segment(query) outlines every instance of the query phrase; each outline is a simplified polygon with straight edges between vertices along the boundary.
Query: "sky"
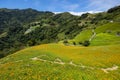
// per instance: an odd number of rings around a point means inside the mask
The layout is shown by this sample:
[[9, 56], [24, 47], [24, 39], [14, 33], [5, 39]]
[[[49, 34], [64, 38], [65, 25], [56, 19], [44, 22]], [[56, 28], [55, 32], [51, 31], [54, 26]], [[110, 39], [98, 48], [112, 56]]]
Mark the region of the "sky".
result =
[[81, 14], [85, 12], [94, 13], [103, 11], [107, 11], [110, 8], [115, 6], [120, 5], [120, 0], [0, 0], [0, 8], [18, 9], [22, 9], [31, 8], [41, 11], [51, 11], [56, 13], [63, 12], [72, 12], [70, 13], [75, 14], [77, 15]]

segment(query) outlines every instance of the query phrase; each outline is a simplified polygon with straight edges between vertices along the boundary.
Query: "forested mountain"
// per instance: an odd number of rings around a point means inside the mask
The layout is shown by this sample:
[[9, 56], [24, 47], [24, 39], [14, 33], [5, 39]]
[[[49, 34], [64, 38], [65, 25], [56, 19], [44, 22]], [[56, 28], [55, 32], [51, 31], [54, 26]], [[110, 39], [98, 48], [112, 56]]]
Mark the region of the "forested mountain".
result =
[[67, 12], [62, 13], [58, 14], [55, 14], [51, 12], [47, 11], [39, 11], [31, 9], [25, 9], [21, 10], [17, 9], [8, 9], [4, 8], [0, 9], [0, 56], [1, 58], [18, 50], [25, 48], [25, 47], [37, 45], [47, 43], [53, 43], [58, 42], [62, 40], [67, 40], [72, 39], [78, 34], [82, 31], [83, 31], [90, 28], [93, 29], [108, 23], [113, 22], [120, 22], [120, 6], [119, 6], [112, 8], [105, 12], [94, 14], [87, 13], [80, 16], [75, 16]]

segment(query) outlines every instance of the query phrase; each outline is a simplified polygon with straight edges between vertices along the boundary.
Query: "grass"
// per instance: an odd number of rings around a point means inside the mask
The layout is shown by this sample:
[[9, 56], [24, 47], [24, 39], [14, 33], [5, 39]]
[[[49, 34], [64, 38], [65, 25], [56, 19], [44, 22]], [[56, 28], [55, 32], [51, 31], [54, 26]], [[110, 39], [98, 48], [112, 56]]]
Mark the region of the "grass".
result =
[[120, 44], [120, 36], [117, 36], [117, 32], [119, 32], [120, 30], [120, 23], [118, 22], [114, 22], [112, 23], [108, 23], [102, 26], [96, 28], [95, 31], [97, 35], [95, 37], [91, 42], [92, 47], [94, 44], [95, 46], [102, 45], [107, 45]]
[[[120, 23], [118, 22], [114, 22], [112, 23], [108, 23], [98, 27], [95, 29], [95, 33], [96, 33], [95, 37], [91, 40], [90, 45], [91, 46], [96, 46], [109, 45], [120, 44], [120, 36], [116, 34], [120, 32]], [[77, 45], [81, 45], [78, 43], [83, 43], [84, 41], [89, 40], [92, 36], [93, 34], [92, 29], [88, 29], [84, 30], [79, 34], [72, 40], [67, 41], [70, 43], [68, 44], [73, 44], [74, 41]]]
[[[88, 47], [78, 46], [71, 45], [67, 46], [63, 45], [63, 41], [61, 41], [57, 44], [51, 43], [53, 44], [46, 44], [27, 48], [23, 50], [17, 52], [2, 59], [0, 59], [0, 79], [3, 80], [119, 80], [120, 78], [120, 59], [119, 61], [120, 55], [120, 37], [115, 34], [120, 31], [120, 23], [116, 22], [112, 22], [114, 23], [109, 23], [102, 26], [96, 28], [95, 30], [96, 34], [94, 38], [93, 38], [91, 42], [91, 46]], [[74, 42], [78, 45], [79, 42], [84, 42], [85, 40], [89, 40], [90, 38], [93, 34], [92, 29], [87, 29], [85, 30], [84, 30], [79, 34], [72, 40], [68, 40], [69, 44], [73, 44], [73, 42]], [[115, 66], [119, 67], [118, 68], [117, 70], [108, 71], [108, 73], [105, 72], [101, 69], [110, 69]], [[37, 26], [33, 28], [30, 28], [30, 31], [35, 29]], [[65, 34], [61, 34], [57, 36], [60, 37]]]
[[112, 23], [108, 23], [102, 26], [98, 26], [100, 27], [96, 28], [95, 32], [98, 34], [99, 33], [111, 32], [109, 33], [115, 35], [115, 33], [118, 31], [120, 31], [120, 22], [114, 22]]
[[103, 45], [107, 45], [120, 44], [120, 37], [118, 36], [113, 35], [106, 33], [99, 33], [99, 35], [98, 33], [92, 41], [91, 42], [92, 47], [94, 44], [95, 46], [98, 45], [96, 46]]
[[89, 39], [92, 35], [92, 30], [90, 28], [89, 30], [85, 30], [83, 31], [73, 39], [77, 42], [81, 41], [80, 42], [86, 41], [84, 40], [89, 40]]
[[[43, 44], [45, 45], [41, 45], [33, 47], [32, 47], [19, 51], [0, 60], [0, 79], [3, 80], [45, 80], [119, 80], [120, 78], [120, 73], [119, 75], [120, 69], [113, 71], [109, 71], [109, 73], [106, 73], [100, 69], [103, 68], [107, 68], [111, 67], [115, 65], [120, 66], [120, 60], [119, 62], [120, 52], [120, 45], [102, 46], [81, 47], [73, 46], [66, 46], [62, 44]], [[47, 62], [50, 61], [55, 62], [53, 61], [57, 58], [58, 58], [62, 60], [62, 62], [67, 63], [63, 65]], [[48, 61], [45, 62], [37, 60], [30, 59], [35, 57], [37, 57]], [[80, 66], [74, 66], [69, 64], [70, 61], [73, 61], [74, 65], [75, 64]], [[82, 65], [84, 65], [84, 67], [79, 67]], [[95, 69], [90, 69], [91, 67]], [[42, 56], [45, 55], [47, 56]]]
[[76, 44], [79, 44], [79, 42], [84, 42], [85, 40], [89, 40], [89, 39], [92, 35], [92, 29], [88, 29], [84, 30], [79, 34], [72, 40], [68, 40], [69, 44], [73, 44], [74, 41]]

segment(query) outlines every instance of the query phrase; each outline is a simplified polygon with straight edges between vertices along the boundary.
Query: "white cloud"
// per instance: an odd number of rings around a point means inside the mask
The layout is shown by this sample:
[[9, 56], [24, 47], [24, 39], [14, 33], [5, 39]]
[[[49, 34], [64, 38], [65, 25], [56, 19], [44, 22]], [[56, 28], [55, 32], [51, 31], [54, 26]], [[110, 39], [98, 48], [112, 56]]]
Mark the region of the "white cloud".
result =
[[87, 7], [85, 8], [87, 9], [98, 10], [96, 11], [101, 10], [99, 11], [103, 10], [106, 10], [110, 8], [120, 4], [120, 0], [89, 0], [89, 3]]
[[75, 11], [79, 11], [75, 13], [76, 14], [80, 14], [82, 13], [77, 13], [80, 11], [91, 11], [91, 10], [95, 12], [96, 11], [105, 11], [115, 6], [120, 5], [120, 0], [87, 0], [81, 1], [83, 0], [78, 0], [76, 3], [74, 0], [74, 3], [69, 0], [53, 0], [53, 4], [51, 4], [48, 8], [49, 10], [56, 11], [74, 11], [72, 13]]
[[85, 12], [68, 12], [72, 14], [72, 15], [81, 16], [82, 14], [89, 13], [94, 14], [95, 13], [99, 13], [103, 11], [87, 11]]
[[52, 12], [55, 14], [59, 14], [64, 12]]
[[[81, 16], [82, 14], [89, 13], [94, 14], [95, 13], [99, 13], [103, 11], [91, 11], [81, 12], [77, 12], [69, 11], [70, 14], [77, 16]], [[62, 13], [64, 12], [55, 12], [53, 13], [58, 14]]]

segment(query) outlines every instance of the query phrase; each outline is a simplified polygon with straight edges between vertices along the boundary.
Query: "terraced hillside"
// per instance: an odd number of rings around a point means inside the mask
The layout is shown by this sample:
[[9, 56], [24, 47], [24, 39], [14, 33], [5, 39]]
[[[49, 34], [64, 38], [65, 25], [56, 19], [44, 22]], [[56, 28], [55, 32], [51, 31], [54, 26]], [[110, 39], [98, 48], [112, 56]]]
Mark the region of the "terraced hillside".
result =
[[120, 45], [103, 46], [85, 47], [70, 46], [66, 46], [62, 44], [43, 44], [45, 45], [41, 45], [33, 47], [32, 47], [19, 51], [0, 60], [0, 79], [3, 80], [27, 80], [119, 80], [120, 78], [120, 73], [119, 75], [120, 69], [120, 59], [119, 61], [120, 53]]

